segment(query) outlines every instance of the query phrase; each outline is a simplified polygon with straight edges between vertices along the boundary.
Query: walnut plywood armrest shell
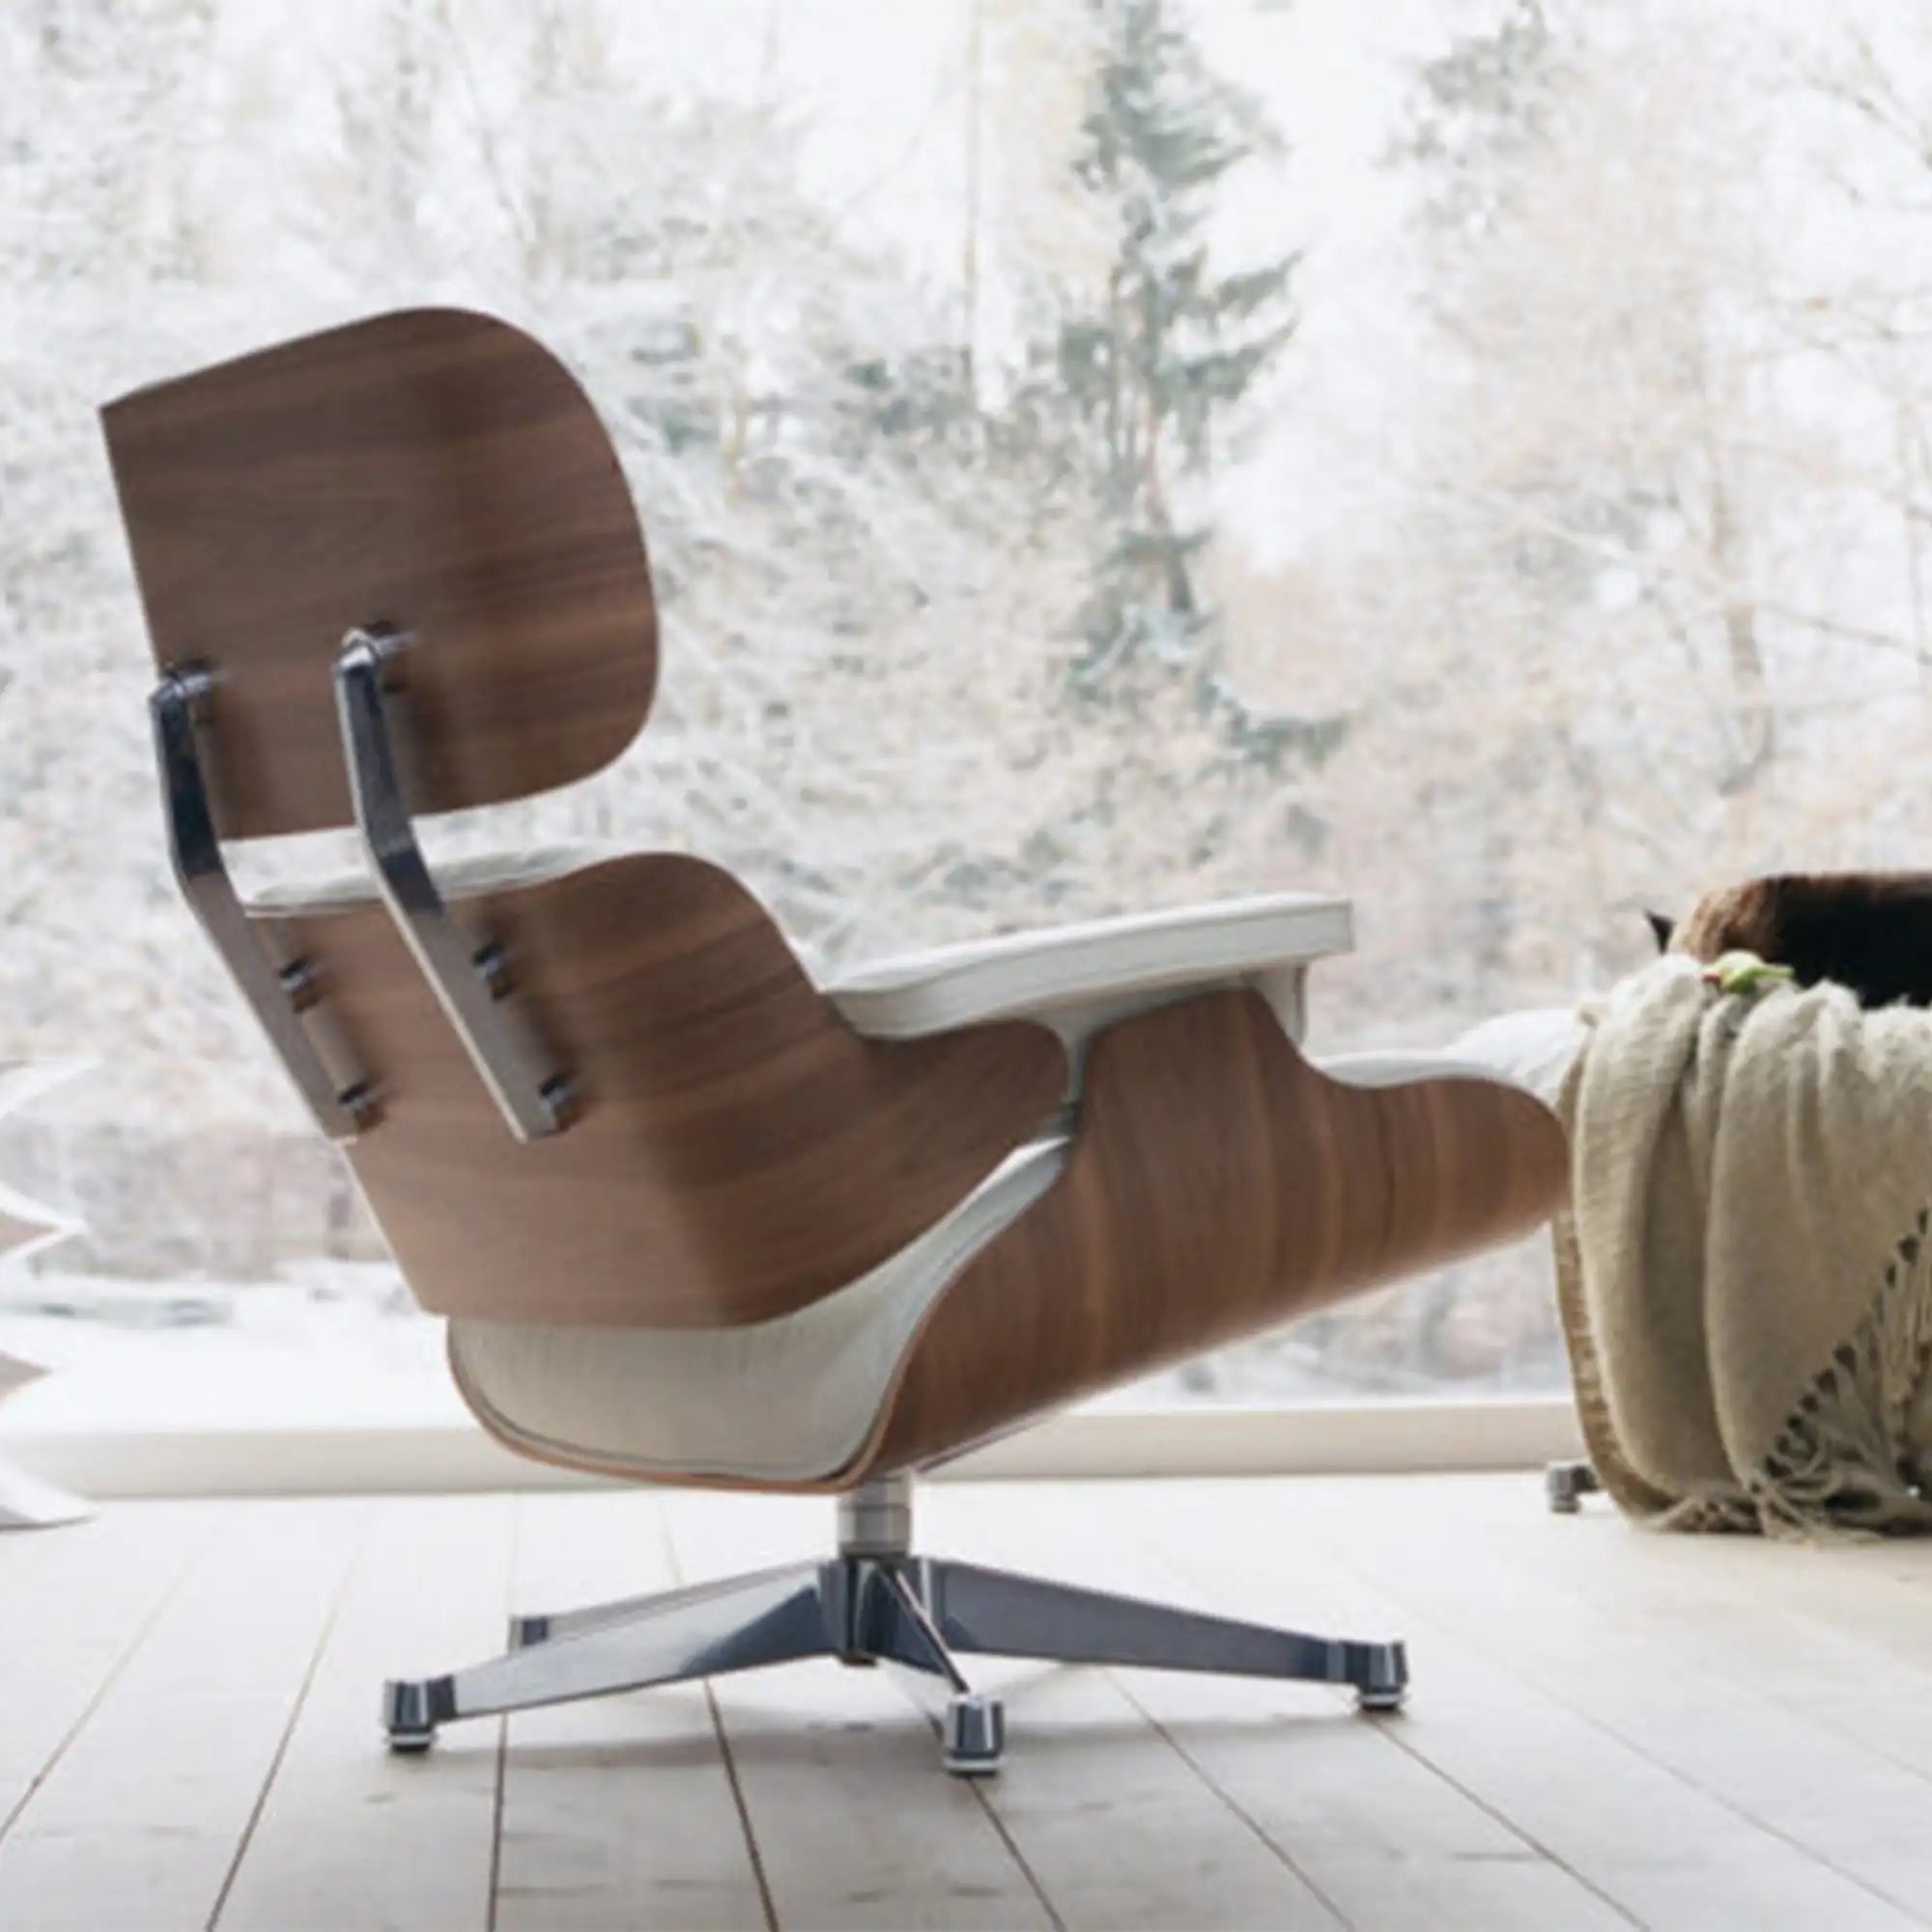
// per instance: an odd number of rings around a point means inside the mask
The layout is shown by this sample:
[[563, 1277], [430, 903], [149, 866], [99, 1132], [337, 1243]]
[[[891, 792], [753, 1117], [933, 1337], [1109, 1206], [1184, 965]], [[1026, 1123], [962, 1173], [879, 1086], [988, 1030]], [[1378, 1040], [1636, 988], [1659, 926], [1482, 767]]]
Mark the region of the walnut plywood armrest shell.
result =
[[1041, 1412], [1309, 1312], [1361, 1288], [1529, 1231], [1552, 1211], [1567, 1185], [1567, 1145], [1556, 1118], [1535, 1098], [1503, 1083], [1463, 1076], [1364, 1089], [1331, 1080], [1304, 1060], [1256, 993], [1233, 989], [1184, 1001], [1121, 1023], [1094, 1045], [1079, 1133], [1064, 1175], [1037, 1206], [995, 1239], [938, 1297], [910, 1347], [871, 1444], [848, 1480], [944, 1457]]
[[519, 1003], [579, 1084], [582, 1114], [566, 1134], [524, 1145], [511, 1136], [384, 907], [372, 900], [285, 917], [295, 948], [320, 964], [329, 1013], [381, 1084], [382, 1123], [347, 1151], [361, 1186], [419, 1302], [434, 1313], [509, 1321], [677, 1326], [754, 1322], [796, 1310], [867, 1272], [942, 1217], [1051, 1116], [1065, 1089], [1065, 1058], [1050, 1032], [1018, 1022], [903, 1043], [864, 1040], [810, 983], [760, 905], [723, 870], [683, 855], [632, 854], [450, 902], [469, 934], [503, 946]]

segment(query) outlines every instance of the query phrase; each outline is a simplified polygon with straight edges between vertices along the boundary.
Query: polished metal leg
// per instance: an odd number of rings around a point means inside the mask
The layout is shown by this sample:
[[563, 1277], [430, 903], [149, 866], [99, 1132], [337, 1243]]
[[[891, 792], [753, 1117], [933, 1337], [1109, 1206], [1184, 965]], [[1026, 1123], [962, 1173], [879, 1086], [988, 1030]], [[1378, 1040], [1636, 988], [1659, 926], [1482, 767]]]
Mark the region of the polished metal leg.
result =
[[504, 1657], [440, 1677], [392, 1682], [384, 1688], [384, 1717], [391, 1747], [404, 1751], [427, 1749], [439, 1724], [446, 1721], [736, 1671], [836, 1651], [838, 1634], [828, 1627], [822, 1577], [828, 1566], [805, 1564], [724, 1584], [648, 1601], [619, 1621], [601, 1621], [512, 1651]]
[[510, 1616], [508, 1641], [514, 1650], [596, 1629], [629, 1622], [690, 1604], [706, 1602], [741, 1588], [777, 1578], [816, 1573], [820, 1565], [809, 1562], [782, 1565], [734, 1577], [659, 1592], [571, 1611]]
[[950, 1690], [942, 1727], [943, 1764], [949, 1772], [961, 1776], [987, 1776], [998, 1770], [1004, 1750], [1004, 1710], [999, 1698], [974, 1691], [952, 1654], [906, 1566], [871, 1566], [868, 1577], [872, 1614], [867, 1639], [879, 1656], [945, 1679]]
[[918, 1565], [925, 1599], [946, 1643], [966, 1652], [1335, 1683], [1353, 1686], [1361, 1709], [1380, 1713], [1399, 1709], [1408, 1677], [1403, 1644], [1330, 1639], [1276, 1627], [1236, 1621], [1158, 1604], [947, 1560], [924, 1560]]

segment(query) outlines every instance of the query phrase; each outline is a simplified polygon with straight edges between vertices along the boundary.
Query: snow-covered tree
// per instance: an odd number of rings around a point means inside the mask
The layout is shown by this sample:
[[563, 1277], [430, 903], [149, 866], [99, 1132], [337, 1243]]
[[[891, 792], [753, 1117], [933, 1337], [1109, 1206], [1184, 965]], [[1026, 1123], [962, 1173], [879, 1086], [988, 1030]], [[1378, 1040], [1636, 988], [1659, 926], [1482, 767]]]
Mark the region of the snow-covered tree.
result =
[[1255, 101], [1209, 70], [1173, 0], [1101, 0], [1094, 6], [1089, 106], [1070, 165], [1110, 243], [1101, 285], [1082, 292], [1059, 326], [1052, 366], [1056, 402], [1076, 412], [1085, 436], [1073, 453], [1096, 497], [1106, 543], [1082, 626], [1087, 645], [1077, 675], [1094, 685], [1143, 655], [1171, 664], [1212, 661], [1211, 617], [1197, 581], [1196, 559], [1212, 535], [1200, 484], [1240, 422], [1243, 407], [1293, 335], [1293, 255], [1230, 269], [1216, 262], [1210, 230], [1219, 185], [1275, 139]]

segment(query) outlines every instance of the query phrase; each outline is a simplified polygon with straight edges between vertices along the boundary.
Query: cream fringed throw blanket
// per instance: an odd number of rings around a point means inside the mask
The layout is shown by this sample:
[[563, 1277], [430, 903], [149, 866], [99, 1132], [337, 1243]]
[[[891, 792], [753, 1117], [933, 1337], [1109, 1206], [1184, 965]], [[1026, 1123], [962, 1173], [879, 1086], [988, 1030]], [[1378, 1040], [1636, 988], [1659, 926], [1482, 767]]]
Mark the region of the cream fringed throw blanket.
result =
[[1558, 1102], [1573, 1147], [1573, 1200], [1554, 1229], [1560, 1300], [1586, 1442], [1606, 1489], [1624, 1510], [1668, 1527], [1782, 1532], [1932, 1530], [1932, 1012], [1904, 1009], [1864, 1011], [1841, 988], [1778, 985], [1722, 994], [1690, 960], [1667, 957], [1626, 981], [1584, 1017], [1589, 1031]]

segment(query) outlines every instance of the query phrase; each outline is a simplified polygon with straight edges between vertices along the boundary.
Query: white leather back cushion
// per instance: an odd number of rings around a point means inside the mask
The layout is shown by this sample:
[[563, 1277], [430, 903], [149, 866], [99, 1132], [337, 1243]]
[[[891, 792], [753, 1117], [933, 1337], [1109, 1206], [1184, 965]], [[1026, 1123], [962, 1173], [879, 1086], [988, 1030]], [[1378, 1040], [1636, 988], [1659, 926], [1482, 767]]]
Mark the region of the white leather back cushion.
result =
[[1045, 1192], [1064, 1167], [1067, 1144], [1060, 1140], [1021, 1149], [950, 1215], [872, 1272], [794, 1314], [760, 1323], [707, 1329], [639, 1329], [456, 1321], [450, 1326], [450, 1357], [459, 1387], [486, 1428], [532, 1452], [650, 1478], [705, 1475], [776, 1482], [812, 1481], [834, 1474], [853, 1460], [872, 1427], [905, 1347], [933, 1297], [992, 1237]]
[[[438, 887], [445, 899], [453, 900], [478, 894], [522, 887], [559, 877], [626, 851], [621, 845], [580, 842], [435, 862], [433, 868]], [[355, 870], [313, 879], [266, 884], [247, 895], [247, 910], [273, 917], [314, 915], [352, 909], [373, 902], [380, 896], [373, 871]]]

